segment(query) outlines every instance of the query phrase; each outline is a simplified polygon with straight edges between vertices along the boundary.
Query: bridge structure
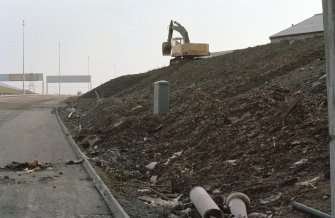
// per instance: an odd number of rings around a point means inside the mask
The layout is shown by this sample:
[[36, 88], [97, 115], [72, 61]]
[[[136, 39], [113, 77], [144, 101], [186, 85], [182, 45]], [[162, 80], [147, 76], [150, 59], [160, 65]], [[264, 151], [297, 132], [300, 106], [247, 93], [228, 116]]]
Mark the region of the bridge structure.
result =
[[66, 75], [62, 76], [46, 76], [46, 94], [48, 94], [48, 87], [49, 83], [58, 83], [59, 85], [59, 94], [61, 93], [60, 84], [63, 83], [86, 83], [89, 85], [90, 89], [92, 88], [91, 77], [90, 75]]
[[[26, 81], [33, 82], [38, 81], [42, 82], [42, 94], [44, 94], [44, 85], [43, 74], [41, 73], [29, 73], [25, 74], [0, 74], [0, 81], [3, 82], [17, 82], [22, 81], [22, 82]], [[24, 90], [22, 91], [25, 92]], [[22, 88], [24, 89], [24, 87]]]

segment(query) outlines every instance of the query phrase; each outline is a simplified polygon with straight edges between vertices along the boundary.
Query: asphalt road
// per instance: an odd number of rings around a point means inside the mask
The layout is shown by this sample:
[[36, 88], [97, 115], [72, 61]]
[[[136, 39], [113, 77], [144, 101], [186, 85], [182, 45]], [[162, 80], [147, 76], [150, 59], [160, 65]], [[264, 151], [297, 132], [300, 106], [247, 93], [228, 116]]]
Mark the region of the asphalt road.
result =
[[65, 165], [65, 161], [77, 159], [75, 154], [60, 127], [56, 117], [51, 109], [43, 108], [32, 108], [31, 105], [43, 103], [43, 105], [56, 103], [64, 99], [64, 97], [50, 96], [27, 96], [23, 97], [0, 97], [0, 167], [13, 161], [24, 162], [31, 162], [34, 160], [44, 163], [50, 163], [50, 167], [46, 170], [29, 173], [4, 170], [0, 170], [0, 218], [23, 217], [31, 218], [64, 217], [68, 218], [77, 217], [111, 217], [107, 206], [84, 169], [81, 165]]

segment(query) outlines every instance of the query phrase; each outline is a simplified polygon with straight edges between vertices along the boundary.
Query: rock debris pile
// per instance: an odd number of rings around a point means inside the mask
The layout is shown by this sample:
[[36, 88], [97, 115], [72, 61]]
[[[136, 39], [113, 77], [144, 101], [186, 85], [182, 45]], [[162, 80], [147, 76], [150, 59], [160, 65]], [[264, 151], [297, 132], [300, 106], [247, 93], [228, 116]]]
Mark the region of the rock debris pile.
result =
[[[259, 46], [236, 51], [226, 55], [153, 70], [143, 74], [123, 76], [108, 82], [80, 97], [68, 99], [67, 102], [76, 112], [70, 112], [65, 110], [59, 111], [75, 139], [83, 148], [90, 160], [107, 175], [111, 189], [115, 190], [114, 184], [133, 184], [132, 181], [142, 181], [153, 187], [172, 185], [173, 189], [170, 193], [185, 194], [179, 200], [184, 203], [189, 202], [188, 194], [192, 187], [199, 185], [212, 195], [236, 191], [245, 193], [252, 199], [251, 210], [283, 217], [303, 217], [291, 209], [291, 201], [297, 201], [326, 212], [330, 210], [329, 168], [326, 83], [323, 38], [304, 40], [290, 44], [284, 42]], [[170, 82], [170, 111], [163, 115], [153, 116], [153, 81], [165, 80]], [[180, 215], [177, 210], [174, 215]]]

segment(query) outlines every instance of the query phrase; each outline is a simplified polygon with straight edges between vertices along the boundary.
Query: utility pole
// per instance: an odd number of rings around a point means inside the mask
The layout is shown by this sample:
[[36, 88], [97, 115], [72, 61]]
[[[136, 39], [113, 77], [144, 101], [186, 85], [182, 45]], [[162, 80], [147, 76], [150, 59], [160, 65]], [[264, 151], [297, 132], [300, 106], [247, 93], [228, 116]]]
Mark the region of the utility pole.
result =
[[61, 81], [60, 72], [60, 65], [61, 67], [60, 62], [60, 49], [61, 47], [59, 42], [59, 96], [61, 94], [60, 85]]
[[116, 65], [114, 65], [114, 80], [116, 77]]
[[327, 91], [328, 113], [328, 118], [329, 134], [331, 139], [329, 152], [330, 150], [330, 171], [331, 177], [330, 181], [331, 185], [331, 209], [332, 217], [335, 217], [335, 119], [334, 121], [335, 115], [335, 34], [335, 2], [332, 0], [323, 0], [323, 19], [325, 39], [325, 50], [326, 62], [327, 84]]
[[25, 22], [23, 19], [22, 23], [23, 29], [23, 67], [22, 71], [23, 77], [23, 95], [25, 95], [25, 71], [24, 73], [25, 67], [25, 63], [24, 54], [25, 56], [24, 49], [24, 30]]
[[[88, 55], [88, 77], [90, 74], [90, 58]], [[88, 85], [88, 92], [90, 89], [90, 83], [86, 84]]]

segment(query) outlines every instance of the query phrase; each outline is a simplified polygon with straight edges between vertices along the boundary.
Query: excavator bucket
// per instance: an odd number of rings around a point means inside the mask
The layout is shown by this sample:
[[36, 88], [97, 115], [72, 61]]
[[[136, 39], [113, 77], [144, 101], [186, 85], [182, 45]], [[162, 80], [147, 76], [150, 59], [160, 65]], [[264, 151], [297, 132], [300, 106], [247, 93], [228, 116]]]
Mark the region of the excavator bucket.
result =
[[163, 56], [170, 56], [171, 54], [171, 50], [172, 48], [171, 43], [167, 42], [163, 42], [162, 45], [162, 52]]

